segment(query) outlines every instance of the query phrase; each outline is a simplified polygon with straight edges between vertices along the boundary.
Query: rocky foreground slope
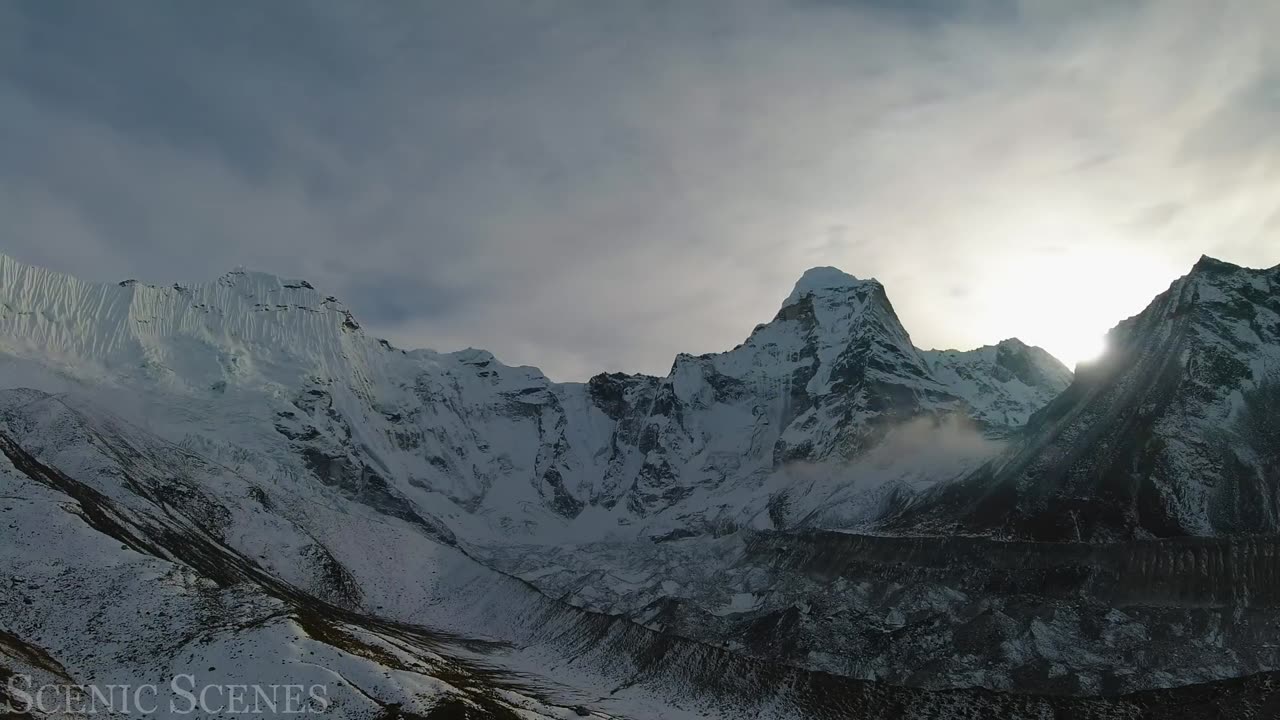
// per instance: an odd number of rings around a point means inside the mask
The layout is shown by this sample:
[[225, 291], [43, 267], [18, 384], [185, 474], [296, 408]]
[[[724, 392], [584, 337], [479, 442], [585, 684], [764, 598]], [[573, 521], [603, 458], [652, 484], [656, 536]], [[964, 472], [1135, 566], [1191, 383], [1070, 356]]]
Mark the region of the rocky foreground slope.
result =
[[[83, 682], [156, 682], [186, 671], [213, 682], [321, 682], [330, 688], [326, 712], [345, 717], [912, 717], [1203, 717], [1215, 707], [1262, 718], [1276, 712], [1276, 550], [1225, 496], [1244, 471], [1222, 471], [1175, 510], [1177, 533], [1126, 510], [1067, 537], [1040, 531], [1063, 500], [1135, 484], [1130, 475], [1053, 472], [1069, 491], [1041, 492], [1044, 478], [1001, 473], [1101, 451], [1057, 449], [1072, 438], [1144, 438], [1233, 451], [1263, 489], [1272, 486], [1269, 425], [1250, 421], [1213, 436], [1223, 417], [1248, 417], [1274, 365], [1275, 274], [1204, 263], [1169, 291], [1187, 302], [1157, 299], [1159, 321], [1134, 318], [1112, 333], [1115, 348], [1133, 333], [1149, 372], [1094, 368], [1075, 378], [1044, 352], [1012, 340], [970, 352], [917, 350], [878, 283], [822, 268], [806, 273], [774, 319], [728, 353], [678, 357], [668, 377], [601, 375], [586, 383], [553, 383], [535, 369], [506, 367], [484, 352], [402, 351], [364, 334], [354, 316], [305, 282], [239, 271], [196, 286], [91, 285], [0, 257], [0, 528], [0, 672]], [[1142, 477], [1176, 495], [1198, 465], [1168, 462]], [[1190, 376], [1139, 392], [1154, 367]], [[1015, 498], [987, 511], [1005, 486]], [[1235, 512], [1196, 514], [1223, 502]], [[1101, 418], [1130, 418], [1097, 431]]]

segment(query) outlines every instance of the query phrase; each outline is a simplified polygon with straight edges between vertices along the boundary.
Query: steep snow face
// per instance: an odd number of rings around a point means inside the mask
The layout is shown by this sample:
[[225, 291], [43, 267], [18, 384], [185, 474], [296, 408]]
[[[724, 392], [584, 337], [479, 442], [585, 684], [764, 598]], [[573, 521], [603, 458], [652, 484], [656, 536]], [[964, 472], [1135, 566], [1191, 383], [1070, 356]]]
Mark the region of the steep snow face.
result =
[[933, 465], [946, 465], [942, 478], [994, 451], [984, 442], [964, 443], [964, 463], [898, 463], [911, 453], [886, 439], [920, 444], [921, 431], [952, 434], [957, 422], [973, 422], [986, 437], [1006, 436], [1058, 389], [1064, 371], [1040, 351], [1009, 343], [968, 353], [922, 353], [913, 346], [880, 284], [821, 267], [805, 273], [772, 321], [758, 327], [742, 345], [722, 354], [677, 357], [668, 377], [600, 375], [585, 383], [552, 383], [536, 368], [504, 366], [486, 351], [404, 351], [365, 335], [345, 306], [302, 281], [237, 270], [203, 285], [156, 287], [129, 281], [116, 285], [87, 283], [0, 257], [0, 346], [10, 376], [34, 366], [72, 379], [33, 384], [57, 392], [68, 381], [115, 393], [171, 441], [251, 450], [385, 513], [420, 524], [441, 535], [487, 542], [507, 536], [550, 540], [700, 534], [744, 526], [777, 527], [798, 522], [858, 524], [878, 513], [884, 497], [936, 481]]
[[1186, 277], [1180, 278], [1138, 315], [1119, 324], [1108, 336], [1109, 356], [1081, 368], [1070, 387], [1029, 422], [1025, 441], [990, 469], [936, 491], [930, 499], [903, 512], [901, 527], [953, 523], [974, 530], [1050, 539], [1111, 539], [1119, 537], [1247, 534], [1280, 530], [1280, 428], [1274, 419], [1280, 414], [1280, 267], [1254, 271], [1204, 257]]
[[211, 283], [189, 286], [154, 287], [127, 280], [118, 285], [86, 283], [72, 277], [24, 265], [0, 255], [0, 347], [12, 354], [36, 358], [80, 375], [97, 371], [117, 378], [147, 381], [177, 390], [207, 390], [230, 383], [276, 388], [296, 386], [300, 372], [346, 375], [357, 385], [369, 383], [355, 368], [368, 365], [369, 345], [349, 312], [335, 298], [321, 296], [307, 283], [239, 270], [230, 272]]

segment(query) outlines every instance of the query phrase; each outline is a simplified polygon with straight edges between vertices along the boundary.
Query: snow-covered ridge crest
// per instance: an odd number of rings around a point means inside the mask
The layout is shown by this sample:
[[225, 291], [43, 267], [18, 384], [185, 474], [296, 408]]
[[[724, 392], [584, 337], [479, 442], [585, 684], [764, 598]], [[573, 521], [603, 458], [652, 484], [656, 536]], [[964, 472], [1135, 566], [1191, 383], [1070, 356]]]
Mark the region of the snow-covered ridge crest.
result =
[[[850, 476], [849, 464], [884, 442], [896, 426], [962, 416], [992, 436], [1006, 435], [1064, 385], [1069, 375], [1054, 359], [1011, 346], [1012, 353], [1039, 370], [1019, 377], [1001, 368], [1000, 355], [958, 353], [944, 362], [914, 347], [880, 284], [824, 267], [807, 272], [776, 316], [730, 352], [678, 356], [668, 377], [599, 375], [587, 383], [553, 383], [535, 368], [503, 366], [484, 350], [404, 352], [365, 334], [344, 305], [303, 282], [239, 269], [207, 283], [184, 286], [90, 283], [0, 257], [0, 355], [30, 360], [92, 384], [119, 385], [160, 401], [199, 405], [207, 416], [205, 432], [218, 436], [235, 426], [237, 444], [253, 443], [272, 458], [294, 457], [298, 470], [350, 492], [367, 493], [371, 481], [383, 490], [366, 501], [391, 512], [423, 518], [445, 507], [453, 530], [470, 537], [535, 534], [562, 525], [578, 537], [623, 529], [628, 533], [704, 532], [746, 525], [799, 523], [808, 508], [845, 485], [871, 490], [895, 475], [876, 471], [874, 480]], [[779, 470], [805, 462], [808, 485], [798, 491]], [[875, 504], [853, 497], [849, 507], [870, 508]], [[778, 511], [782, 494], [792, 513]]]
[[234, 270], [211, 282], [189, 285], [153, 286], [129, 280], [117, 284], [84, 282], [72, 276], [26, 265], [0, 254], [0, 349], [15, 355], [40, 358], [72, 369], [90, 362], [109, 374], [143, 377], [169, 385], [204, 387], [253, 376], [282, 384], [294, 384], [302, 373], [344, 374], [367, 353], [370, 344], [349, 311], [335, 297], [320, 294], [307, 281], [293, 281], [262, 273]]

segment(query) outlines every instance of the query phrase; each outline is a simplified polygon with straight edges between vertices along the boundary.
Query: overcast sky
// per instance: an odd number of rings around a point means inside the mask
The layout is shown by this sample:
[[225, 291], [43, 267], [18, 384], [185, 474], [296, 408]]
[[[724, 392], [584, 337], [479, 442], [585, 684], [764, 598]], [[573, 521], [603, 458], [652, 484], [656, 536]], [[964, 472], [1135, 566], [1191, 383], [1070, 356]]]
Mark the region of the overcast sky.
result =
[[1071, 361], [1117, 320], [1134, 313], [1204, 253], [1260, 268], [1280, 259], [1280, 2], [987, 0], [495, 2], [19, 1], [0, 2], [0, 248], [21, 260], [100, 280], [197, 281], [240, 265], [305, 279], [344, 300], [368, 328], [404, 347], [487, 347], [507, 363], [539, 365], [555, 379], [583, 379], [602, 369], [665, 373], [675, 353], [727, 350], [772, 316], [804, 268], [827, 264], [882, 281], [917, 346], [968, 348], [1015, 335]]

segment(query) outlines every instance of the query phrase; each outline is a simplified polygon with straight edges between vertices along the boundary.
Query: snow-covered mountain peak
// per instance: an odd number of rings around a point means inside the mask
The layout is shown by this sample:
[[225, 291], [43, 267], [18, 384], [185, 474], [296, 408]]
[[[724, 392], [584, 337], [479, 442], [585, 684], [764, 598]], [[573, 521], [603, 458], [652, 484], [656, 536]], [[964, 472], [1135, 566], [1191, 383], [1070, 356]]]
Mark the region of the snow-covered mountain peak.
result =
[[1176, 326], [1186, 330], [1185, 339], [1193, 345], [1224, 343], [1238, 351], [1248, 351], [1270, 336], [1270, 322], [1277, 312], [1276, 288], [1280, 283], [1280, 266], [1264, 269], [1247, 268], [1203, 255], [1189, 273], [1176, 280], [1142, 312], [1121, 322], [1108, 333], [1109, 343], [1122, 350], [1146, 339], [1146, 332], [1157, 324], [1170, 328]]
[[1019, 338], [1011, 337], [1012, 338], [1007, 338], [996, 343], [995, 347], [1000, 348], [1007, 348], [1013, 350], [1023, 350], [1036, 348], [1036, 346], [1031, 346], [1020, 340]]
[[1049, 402], [1069, 385], [1073, 376], [1071, 370], [1042, 348], [1028, 345], [1017, 338], [1008, 338], [997, 343], [967, 351], [949, 350], [924, 351], [931, 373], [974, 408], [975, 419], [990, 428], [1016, 428], [1026, 423], [1032, 413]]
[[1234, 297], [1237, 301], [1242, 294], [1256, 300], [1260, 294], [1268, 291], [1270, 282], [1280, 275], [1280, 265], [1265, 269], [1248, 268], [1203, 255], [1192, 268], [1188, 274], [1177, 280], [1171, 285], [1171, 290], [1178, 288], [1183, 289], [1181, 303], [1204, 303], [1210, 305], [1229, 303]]
[[1207, 255], [1202, 254], [1192, 268], [1189, 275], [1212, 275], [1239, 271], [1248, 269], [1242, 266]]
[[896, 346], [909, 356], [915, 353], [908, 333], [902, 326], [882, 285], [876, 279], [860, 279], [833, 267], [816, 267], [805, 272], [797, 282], [772, 322], [757, 327], [750, 342], [764, 329], [773, 328], [765, 337], [772, 337], [779, 332], [802, 340], [811, 348], [818, 348], [823, 356], [839, 352], [856, 342], [877, 339], [885, 344]]
[[1280, 265], [1269, 268], [1250, 268], [1203, 255], [1184, 278], [1200, 284], [1238, 286], [1246, 284], [1256, 285], [1260, 276], [1272, 275], [1280, 271]]
[[863, 280], [830, 266], [813, 267], [804, 272], [783, 304], [784, 308], [809, 295], [827, 292], [844, 293], [857, 288], [869, 285], [879, 286], [878, 280], [870, 279]]

